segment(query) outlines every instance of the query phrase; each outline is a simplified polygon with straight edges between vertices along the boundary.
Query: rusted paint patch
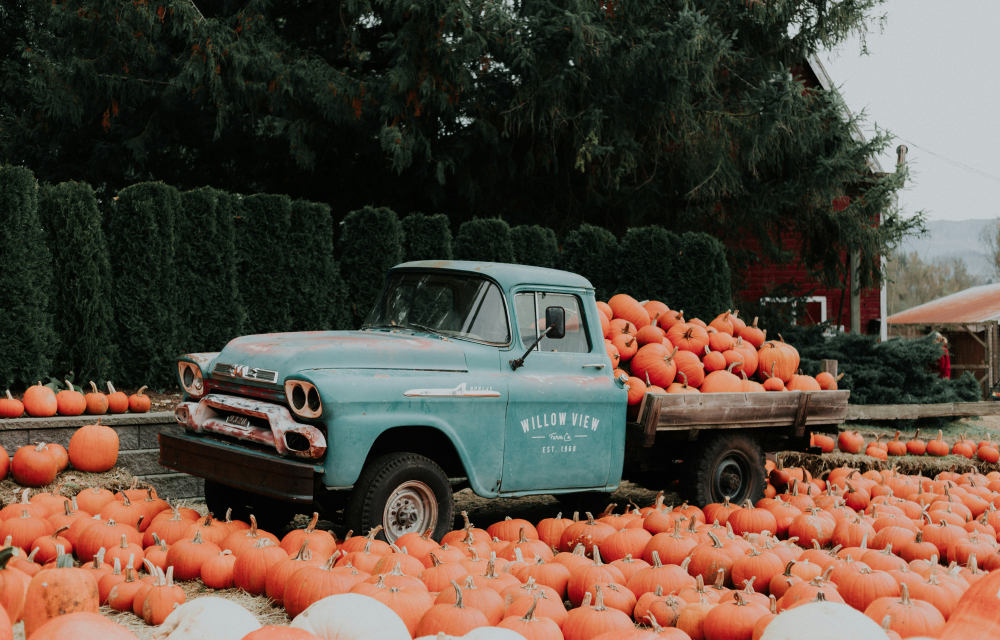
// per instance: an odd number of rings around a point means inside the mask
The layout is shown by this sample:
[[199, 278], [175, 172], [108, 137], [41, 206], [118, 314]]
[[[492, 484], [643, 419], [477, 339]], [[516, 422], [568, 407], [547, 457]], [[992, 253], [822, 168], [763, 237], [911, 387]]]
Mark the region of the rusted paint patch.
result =
[[[283, 406], [247, 398], [210, 394], [197, 403], [190, 402], [180, 403], [175, 410], [176, 419], [188, 429], [196, 433], [209, 432], [233, 437], [242, 440], [265, 444], [275, 448], [279, 454], [308, 459], [318, 459], [324, 456], [327, 446], [323, 433], [314, 426], [296, 422], [288, 410]], [[231, 424], [225, 420], [229, 413], [267, 421], [269, 428], [254, 426], [243, 427]], [[288, 438], [293, 434], [300, 436], [308, 444], [303, 450], [295, 450], [288, 447]]]
[[212, 352], [208, 353], [194, 353], [186, 354], [182, 357], [200, 365], [207, 365], [219, 355], [219, 352]]

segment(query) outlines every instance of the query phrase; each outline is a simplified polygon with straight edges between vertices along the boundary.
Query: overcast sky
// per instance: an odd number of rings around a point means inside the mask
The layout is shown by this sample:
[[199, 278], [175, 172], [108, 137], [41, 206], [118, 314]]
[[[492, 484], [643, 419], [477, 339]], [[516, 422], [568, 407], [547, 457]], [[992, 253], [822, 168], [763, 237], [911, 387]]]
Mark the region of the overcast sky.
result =
[[[925, 0], [888, 0], [880, 10], [887, 15], [883, 31], [876, 30], [867, 36], [868, 55], [861, 55], [858, 39], [820, 57], [834, 83], [839, 85], [849, 108], [856, 114], [865, 110], [869, 126], [876, 124], [897, 136], [892, 148], [880, 160], [885, 170], [893, 170], [896, 145], [907, 144], [912, 179], [900, 200], [908, 214], [923, 209], [931, 220], [958, 220], [1000, 217], [1000, 113], [997, 26], [1000, 22], [1000, 0], [964, 0], [948, 2]], [[948, 161], [965, 165], [990, 177], [956, 166]]]

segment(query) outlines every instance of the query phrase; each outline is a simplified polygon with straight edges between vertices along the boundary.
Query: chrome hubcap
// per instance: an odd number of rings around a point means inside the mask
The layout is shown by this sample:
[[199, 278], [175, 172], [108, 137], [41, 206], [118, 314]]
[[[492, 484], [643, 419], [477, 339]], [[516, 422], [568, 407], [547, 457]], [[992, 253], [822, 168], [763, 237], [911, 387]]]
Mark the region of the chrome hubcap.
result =
[[428, 529], [432, 529], [436, 527], [438, 516], [438, 504], [433, 492], [429, 486], [419, 481], [409, 481], [397, 487], [387, 501], [384, 511], [383, 518], [384, 533], [388, 541], [392, 543], [404, 534], [413, 532], [422, 533]]

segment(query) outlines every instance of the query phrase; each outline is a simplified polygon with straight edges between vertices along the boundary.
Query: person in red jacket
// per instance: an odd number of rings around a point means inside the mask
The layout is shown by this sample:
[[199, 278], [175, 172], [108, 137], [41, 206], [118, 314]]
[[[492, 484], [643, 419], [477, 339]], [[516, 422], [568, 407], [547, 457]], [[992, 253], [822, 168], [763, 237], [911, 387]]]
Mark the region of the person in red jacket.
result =
[[940, 344], [944, 353], [933, 368], [942, 379], [950, 379], [951, 373], [950, 355], [948, 349], [948, 341], [940, 332], [934, 332], [933, 336], [936, 342]]

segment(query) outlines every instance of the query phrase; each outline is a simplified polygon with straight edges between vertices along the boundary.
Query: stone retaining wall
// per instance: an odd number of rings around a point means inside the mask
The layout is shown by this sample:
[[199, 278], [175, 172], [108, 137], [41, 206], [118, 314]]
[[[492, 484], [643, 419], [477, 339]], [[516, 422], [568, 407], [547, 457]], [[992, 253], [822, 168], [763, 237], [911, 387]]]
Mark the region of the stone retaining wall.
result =
[[[100, 416], [102, 424], [113, 428], [119, 434], [120, 450], [117, 465], [156, 488], [157, 492], [167, 497], [180, 499], [204, 496], [204, 484], [202, 479], [167, 469], [158, 464], [159, 454], [158, 433], [181, 433], [184, 429], [177, 424], [172, 411], [139, 414], [128, 413]], [[0, 443], [11, 457], [18, 448], [34, 442], [54, 442], [68, 448], [70, 438], [78, 427], [96, 422], [96, 415], [73, 417], [25, 418], [0, 420]]]

